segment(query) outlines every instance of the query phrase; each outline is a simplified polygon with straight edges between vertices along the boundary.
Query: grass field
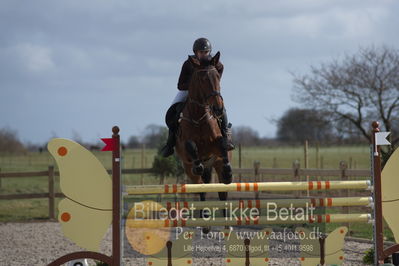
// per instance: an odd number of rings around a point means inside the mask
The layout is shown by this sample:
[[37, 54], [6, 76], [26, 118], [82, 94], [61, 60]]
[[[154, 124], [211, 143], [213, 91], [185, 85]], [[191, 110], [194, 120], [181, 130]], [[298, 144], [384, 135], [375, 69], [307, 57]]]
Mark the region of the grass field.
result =
[[[261, 166], [265, 168], [291, 168], [294, 160], [298, 160], [303, 168], [304, 162], [304, 151], [302, 146], [295, 147], [280, 147], [276, 148], [258, 147], [246, 147], [242, 148], [242, 168], [252, 168], [255, 161], [259, 161]], [[340, 146], [338, 147], [320, 147], [319, 152], [319, 167], [322, 160], [323, 168], [328, 169], [338, 169], [340, 161], [347, 161], [351, 168], [362, 169], [369, 169], [370, 165], [369, 158], [369, 146]], [[0, 200], [0, 222], [11, 221], [44, 220], [48, 218], [48, 199], [27, 199], [25, 200]], [[23, 156], [20, 155], [0, 154], [0, 168], [2, 172], [42, 171], [47, 169], [49, 165], [54, 165], [55, 169], [58, 170], [54, 160], [48, 152], [40, 153], [30, 153]], [[23, 193], [39, 193], [48, 191], [47, 177], [33, 177], [28, 178], [2, 178], [1, 182], [0, 195]], [[150, 168], [156, 151], [152, 150], [129, 149], [122, 152], [122, 168]], [[142, 176], [145, 184], [155, 184], [159, 183], [159, 178], [148, 174], [142, 175], [123, 175], [123, 183], [127, 185], [134, 184], [139, 184]], [[372, 226], [365, 224], [352, 224], [350, 229], [354, 232], [353, 236], [371, 238], [372, 232]], [[111, 152], [106, 152], [94, 151], [94, 153], [107, 169], [111, 169]], [[316, 151], [314, 147], [309, 147], [308, 156], [309, 168], [316, 168]], [[233, 153], [232, 168], [238, 168], [238, 148]], [[176, 177], [167, 177], [166, 183], [176, 183]], [[56, 176], [56, 191], [59, 192], [59, 180]], [[328, 229], [332, 229], [339, 225], [328, 225]], [[388, 239], [392, 238], [391, 234], [387, 233]]]
[[[304, 151], [302, 146], [294, 147], [275, 147], [271, 148], [265, 147], [242, 147], [242, 168], [248, 168], [252, 167], [254, 161], [259, 161], [262, 167], [272, 167], [274, 158], [276, 162], [275, 168], [291, 168], [293, 160], [299, 160], [303, 166]], [[369, 146], [337, 146], [333, 147], [319, 147], [319, 157], [323, 157], [323, 167], [331, 169], [337, 168], [341, 160], [349, 162], [352, 157], [352, 168], [362, 169], [369, 168]], [[20, 171], [41, 170], [45, 169], [50, 165], [55, 165], [54, 160], [48, 152], [43, 152], [40, 154], [37, 152], [32, 152], [25, 155], [13, 155], [0, 153], [0, 167], [3, 172], [8, 171]], [[122, 154], [122, 163], [123, 168], [140, 168], [142, 165], [142, 150], [138, 149], [127, 149]], [[144, 149], [143, 164], [144, 168], [151, 167], [153, 158], [156, 152], [156, 149]], [[96, 156], [106, 167], [110, 167], [110, 152], [92, 151]], [[309, 168], [316, 168], [316, 149], [313, 147], [309, 147], [308, 154]], [[238, 167], [238, 148], [233, 151], [233, 159], [232, 163], [233, 167]]]

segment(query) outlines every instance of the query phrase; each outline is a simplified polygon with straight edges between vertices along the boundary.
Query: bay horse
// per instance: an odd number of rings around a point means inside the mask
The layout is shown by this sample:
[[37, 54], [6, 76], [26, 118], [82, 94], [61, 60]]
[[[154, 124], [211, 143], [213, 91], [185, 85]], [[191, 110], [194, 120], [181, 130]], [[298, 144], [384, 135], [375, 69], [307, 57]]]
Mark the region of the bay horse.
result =
[[[187, 98], [183, 109], [180, 115], [179, 124], [176, 141], [176, 152], [182, 162], [185, 172], [194, 184], [211, 183], [212, 168], [215, 169], [220, 183], [228, 184], [232, 182], [232, 169], [230, 163], [232, 156], [232, 150], [228, 151], [219, 126], [218, 120], [223, 113], [224, 104], [223, 99], [220, 93], [220, 76], [215, 66], [219, 63], [220, 53], [219, 51], [213, 57], [206, 60], [201, 60], [191, 57], [189, 59], [194, 69], [189, 85]], [[228, 192], [219, 192], [219, 200], [227, 200]], [[206, 193], [200, 193], [200, 200], [205, 201]]]

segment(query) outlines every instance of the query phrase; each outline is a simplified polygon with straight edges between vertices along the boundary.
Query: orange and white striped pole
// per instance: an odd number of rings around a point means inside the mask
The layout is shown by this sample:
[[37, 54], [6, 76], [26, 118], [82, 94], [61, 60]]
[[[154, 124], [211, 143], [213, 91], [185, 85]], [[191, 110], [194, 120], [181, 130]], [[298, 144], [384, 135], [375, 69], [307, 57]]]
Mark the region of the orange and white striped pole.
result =
[[235, 183], [225, 184], [221, 183], [203, 184], [189, 184], [157, 185], [135, 186], [126, 186], [125, 191], [126, 195], [149, 194], [163, 194], [186, 193], [217, 192], [221, 192], [244, 191], [248, 192], [265, 191], [304, 191], [309, 190], [309, 191], [349, 189], [370, 189], [371, 184], [369, 180], [359, 180], [355, 181], [321, 181], [299, 182], [265, 182], [243, 183]]

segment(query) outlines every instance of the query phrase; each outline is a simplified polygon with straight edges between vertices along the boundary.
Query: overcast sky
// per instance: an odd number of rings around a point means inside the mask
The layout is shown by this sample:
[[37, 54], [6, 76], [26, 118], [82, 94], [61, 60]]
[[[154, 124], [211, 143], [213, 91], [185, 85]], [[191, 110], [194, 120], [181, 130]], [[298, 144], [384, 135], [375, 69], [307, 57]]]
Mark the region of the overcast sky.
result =
[[309, 67], [347, 53], [355, 53], [360, 46], [384, 44], [397, 47], [399, 39], [399, 1], [336, 0], [332, 1], [314, 0], [268, 1], [234, 0], [212, 1], [136, 0], [32, 1], [0, 0], [0, 126], [17, 130], [20, 140], [43, 143], [53, 136], [72, 138], [76, 132], [86, 141], [95, 141], [100, 137], [111, 136], [111, 126], [118, 125], [121, 129], [122, 140], [126, 140], [131, 135], [139, 135], [148, 124], [164, 125], [164, 115], [177, 91], [177, 82], [182, 63], [192, 51], [193, 41], [199, 37], [207, 37], [213, 45], [213, 54], [220, 50], [224, 70], [221, 86], [229, 119], [233, 126], [246, 125], [256, 129], [261, 136], [274, 137], [276, 128], [269, 120], [280, 117], [290, 107], [299, 106], [291, 99], [292, 89], [292, 77], [289, 71], [303, 74], [309, 71]]

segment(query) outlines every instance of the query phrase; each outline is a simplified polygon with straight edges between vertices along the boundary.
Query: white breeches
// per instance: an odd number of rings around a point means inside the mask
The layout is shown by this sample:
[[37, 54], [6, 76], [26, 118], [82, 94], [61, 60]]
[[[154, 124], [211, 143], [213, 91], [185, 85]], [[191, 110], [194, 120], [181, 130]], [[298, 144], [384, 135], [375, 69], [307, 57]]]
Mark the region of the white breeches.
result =
[[183, 91], [179, 90], [176, 95], [171, 105], [172, 105], [178, 102], [184, 102], [186, 99], [188, 95], [188, 91]]

